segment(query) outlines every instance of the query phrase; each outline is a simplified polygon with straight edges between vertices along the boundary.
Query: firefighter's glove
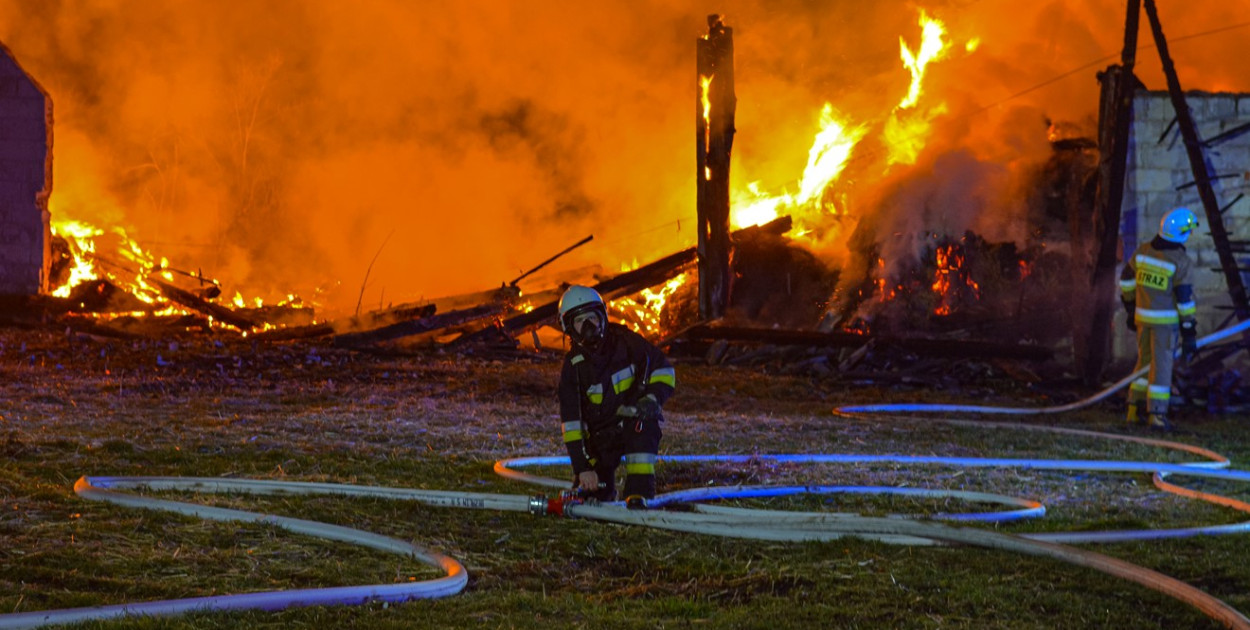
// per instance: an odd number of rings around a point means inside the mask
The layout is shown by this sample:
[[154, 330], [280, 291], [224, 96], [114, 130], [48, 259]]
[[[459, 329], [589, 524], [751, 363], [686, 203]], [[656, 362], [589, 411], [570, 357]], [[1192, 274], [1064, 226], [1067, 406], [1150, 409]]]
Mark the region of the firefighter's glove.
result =
[[1197, 350], [1197, 344], [1196, 323], [1192, 321], [1182, 322], [1180, 329], [1182, 356], [1183, 360], [1187, 362], [1192, 359]]
[[661, 408], [658, 402], [650, 396], [645, 396], [637, 401], [635, 406], [637, 410], [639, 419], [654, 421], [658, 421], [661, 416]]
[[600, 486], [600, 482], [597, 473], [593, 470], [588, 470], [577, 474], [574, 481], [574, 489], [581, 490], [585, 492], [592, 493], [598, 490]]

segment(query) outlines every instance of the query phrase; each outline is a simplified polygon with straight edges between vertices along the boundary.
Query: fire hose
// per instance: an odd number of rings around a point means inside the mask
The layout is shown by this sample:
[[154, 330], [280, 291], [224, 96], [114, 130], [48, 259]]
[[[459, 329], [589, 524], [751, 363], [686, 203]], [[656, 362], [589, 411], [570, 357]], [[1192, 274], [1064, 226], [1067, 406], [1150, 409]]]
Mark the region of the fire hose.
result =
[[[1055, 406], [1031, 408], [967, 405], [904, 403], [873, 405], [859, 405], [838, 407], [835, 412], [847, 414], [904, 412], [972, 413], [1019, 415], [1052, 414], [1068, 412], [1084, 408], [1099, 402], [1127, 386], [1135, 379], [1145, 375], [1149, 368], [1147, 364], [1094, 395], [1068, 404]], [[1198, 348], [1206, 347], [1250, 328], [1250, 319], [1215, 332], [1197, 340], [1196, 344]]]
[[[297, 533], [407, 556], [445, 572], [443, 577], [418, 582], [272, 591], [0, 615], [0, 630], [43, 626], [138, 615], [172, 615], [196, 611], [275, 610], [294, 606], [347, 605], [443, 597], [460, 593], [469, 582], [465, 568], [454, 558], [396, 539], [356, 529], [300, 519], [141, 496], [120, 491], [138, 489], [262, 494], [345, 495], [416, 501], [430, 506], [516, 511], [591, 519], [702, 534], [775, 541], [830, 541], [849, 535], [897, 544], [960, 544], [1046, 557], [1101, 571], [1146, 586], [1190, 605], [1229, 628], [1250, 630], [1250, 619], [1217, 598], [1179, 580], [1133, 564], [1060, 543], [1110, 542], [1250, 532], [1250, 522], [1200, 527], [1134, 531], [1062, 532], [1011, 535], [970, 527], [954, 527], [910, 517], [874, 518], [842, 513], [759, 510], [703, 504], [724, 499], [830, 493], [897, 494], [1005, 504], [1017, 509], [969, 514], [936, 514], [922, 517], [931, 520], [999, 522], [1041, 516], [1046, 511], [1039, 502], [987, 493], [865, 486], [745, 486], [696, 488], [660, 495], [643, 510], [626, 510], [622, 505], [585, 502], [566, 490], [553, 497], [424, 490], [339, 484], [241, 479], [178, 477], [83, 477], [74, 486], [79, 497], [130, 507], [160, 510], [212, 520], [263, 523]], [[1156, 487], [1250, 513], [1250, 505], [1232, 498], [1187, 489], [1163, 480], [1168, 474], [1250, 483], [1250, 472], [1228, 469], [1229, 460], [1206, 449], [1168, 441], [1053, 427], [993, 424], [998, 427], [1059, 432], [1116, 439], [1181, 450], [1207, 460], [1181, 464], [1118, 461], [932, 457], [928, 456], [805, 454], [782, 455], [665, 455], [660, 461], [742, 463], [765, 461], [806, 464], [897, 464], [1019, 468], [1045, 470], [1153, 473]], [[495, 472], [507, 478], [543, 486], [566, 488], [568, 483], [515, 470], [527, 466], [568, 465], [568, 457], [530, 457], [496, 461]], [[1249, 327], [1241, 324], [1201, 339], [1200, 347]], [[843, 413], [885, 410], [886, 406], [838, 409]], [[690, 512], [678, 512], [659, 509], [676, 503], [692, 507]], [[913, 405], [888, 410], [913, 410]]]
[[[953, 527], [906, 518], [867, 518], [852, 514], [787, 512], [704, 505], [702, 501], [834, 492], [907, 494], [1011, 505], [1020, 509], [992, 513], [931, 515], [931, 519], [1000, 521], [1039, 516], [1045, 511], [1037, 502], [986, 493], [859, 486], [746, 486], [688, 489], [658, 496], [645, 510], [627, 510], [618, 504], [585, 503], [566, 491], [555, 497], [422, 490], [324, 483], [189, 477], [82, 477], [74, 488], [81, 497], [125, 506], [168, 511], [207, 519], [264, 523], [294, 532], [408, 556], [446, 572], [446, 576], [421, 582], [264, 592], [0, 615], [0, 628], [25, 628], [134, 615], [167, 615], [210, 610], [278, 609], [293, 606], [396, 602], [458, 594], [468, 582], [467, 572], [457, 560], [402, 541], [359, 530], [310, 521], [133, 495], [119, 490], [141, 489], [262, 494], [328, 494], [418, 501], [431, 506], [520, 511], [649, 526], [677, 531], [772, 541], [829, 541], [848, 535], [899, 544], [962, 544], [1047, 557], [1106, 572], [1177, 598], [1230, 628], [1250, 628], [1250, 621], [1234, 608], [1188, 584], [1142, 567], [1057, 542], [1102, 542], [1248, 531], [1250, 523], [1140, 532], [1079, 532], [1007, 535], [981, 529]], [[1065, 431], [1178, 448], [1207, 460], [1181, 464], [1141, 462], [914, 457], [887, 455], [669, 455], [665, 461], [740, 463], [763, 460], [784, 463], [829, 464], [883, 463], [969, 466], [1018, 467], [1040, 470], [1077, 470], [1115, 472], [1161, 472], [1242, 482], [1250, 481], [1250, 472], [1227, 470], [1228, 460], [1202, 448], [1158, 440], [1061, 429]], [[497, 461], [494, 469], [504, 477], [563, 489], [567, 483], [515, 470], [526, 466], [569, 465], [566, 457], [532, 457]], [[1250, 505], [1197, 492], [1191, 495], [1249, 512]], [[694, 507], [690, 513], [658, 509], [676, 502]]]

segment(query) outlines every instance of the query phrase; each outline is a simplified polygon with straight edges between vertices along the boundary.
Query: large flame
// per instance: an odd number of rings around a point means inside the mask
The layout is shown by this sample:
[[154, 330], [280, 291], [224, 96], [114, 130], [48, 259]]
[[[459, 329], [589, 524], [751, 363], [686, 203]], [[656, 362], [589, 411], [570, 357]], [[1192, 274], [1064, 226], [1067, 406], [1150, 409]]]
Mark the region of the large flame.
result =
[[[574, 234], [596, 233], [595, 246], [568, 255], [550, 273], [661, 255], [692, 244], [691, 101], [694, 39], [706, 29], [687, 3], [607, 1], [570, 10], [562, 3], [435, 3], [398, 0], [210, 3], [157, 0], [54, 2], [0, 0], [0, 38], [55, 104], [54, 218], [66, 211], [99, 227], [122, 226], [130, 237], [185, 269], [201, 270], [246, 295], [274, 296], [325, 288], [323, 298], [341, 313], [363, 303], [399, 302], [478, 291], [512, 277], [542, 253], [555, 252]], [[922, 232], [915, 206], [893, 211], [876, 203], [917, 163], [967, 149], [997, 166], [1050, 151], [1034, 121], [1094, 121], [1099, 97], [1091, 61], [1114, 58], [1122, 45], [1122, 1], [921, 3], [946, 22], [920, 21], [910, 0], [829, 3], [734, 0], [727, 22], [735, 28], [737, 116], [734, 161], [735, 225], [759, 223], [807, 198], [837, 205], [811, 212], [811, 229], [881, 218], [880, 234]], [[1250, 67], [1234, 64], [1246, 31], [1222, 27], [1245, 22], [1237, 3], [1210, 3], [1201, 10], [1164, 15], [1168, 35], [1185, 39], [1174, 60], [1186, 88], [1236, 92], [1250, 90]], [[868, 129], [831, 183], [801, 176], [826, 101], [847, 131]], [[1165, 85], [1160, 69], [1143, 58], [1136, 71], [1145, 85]], [[948, 81], [943, 65], [957, 58], [959, 81]]]
[[828, 215], [837, 213], [836, 207], [824, 199], [824, 192], [843, 172], [855, 146], [868, 130], [866, 125], [854, 125], [846, 116], [835, 110], [832, 104], [826, 102], [820, 114], [819, 129], [808, 152], [808, 160], [798, 186], [798, 192], [769, 195], [762, 192], [758, 182], [748, 184], [744, 193], [735, 194], [731, 222], [735, 227], [746, 227], [765, 223], [784, 213], [790, 213], [800, 225], [824, 219]]
[[919, 20], [922, 31], [922, 42], [916, 51], [909, 50], [905, 38], [900, 37], [900, 56], [904, 66], [910, 73], [912, 78], [907, 94], [894, 109], [884, 126], [883, 134], [888, 152], [887, 166], [895, 164], [914, 164], [929, 134], [933, 120], [939, 115], [948, 112], [945, 103], [939, 102], [925, 111], [915, 111], [924, 90], [923, 82], [928, 65], [941, 58], [950, 45], [942, 39], [946, 32], [944, 25], [921, 10]]
[[915, 52], [910, 50], [904, 38], [899, 36], [900, 54], [904, 66], [911, 74], [912, 78], [907, 95], [898, 105], [898, 109], [907, 109], [916, 105], [920, 99], [925, 72], [928, 65], [939, 58], [948, 46], [943, 40], [943, 36], [946, 32], [945, 27], [941, 21], [929, 17], [925, 11], [921, 9], [919, 21], [922, 31], [922, 42]]

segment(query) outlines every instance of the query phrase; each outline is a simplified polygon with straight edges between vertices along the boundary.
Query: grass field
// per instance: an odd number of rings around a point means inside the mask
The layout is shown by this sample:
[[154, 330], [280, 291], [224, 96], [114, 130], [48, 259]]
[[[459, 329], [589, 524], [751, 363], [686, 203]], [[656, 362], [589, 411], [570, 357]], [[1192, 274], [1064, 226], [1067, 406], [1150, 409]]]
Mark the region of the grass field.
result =
[[[436, 577], [437, 571], [409, 559], [291, 534], [269, 526], [211, 522], [81, 500], [71, 489], [81, 475], [230, 476], [530, 495], [545, 492], [492, 474], [498, 458], [562, 454], [554, 394], [559, 362], [551, 354], [515, 361], [490, 361], [454, 355], [377, 356], [308, 345], [268, 346], [202, 335], [171, 342], [89, 339], [37, 331], [4, 330], [0, 340], [0, 613], [295, 588], [400, 582]], [[94, 628], [600, 628], [1212, 628], [1220, 626], [1186, 604], [1130, 582], [1053, 560], [970, 547], [892, 545], [860, 539], [794, 544], [695, 535], [599, 522], [342, 497], [265, 497], [178, 494], [176, 498], [340, 524], [407, 540], [459, 559], [471, 576], [463, 593], [439, 600], [92, 622]], [[1138, 443], [1034, 430], [951, 424], [928, 418], [836, 417], [833, 407], [855, 402], [951, 401], [1038, 406], [1079, 398], [1091, 392], [1026, 386], [1002, 376], [943, 391], [678, 363], [679, 390], [667, 406], [663, 454], [831, 453], [1191, 461], [1192, 456]], [[861, 484], [994, 492], [1041, 501], [1049, 510], [1044, 518], [980, 527], [1006, 533], [1201, 526], [1250, 520], [1241, 512], [1157, 491], [1146, 474], [1052, 472], [1027, 469], [897, 465], [811, 466], [754, 461], [747, 464], [659, 464], [660, 490], [723, 484]], [[1243, 535], [1084, 546], [1182, 580], [1250, 612], [1250, 569]], [[737, 505], [883, 515], [996, 510], [945, 499], [829, 495], [742, 501]], [[1250, 468], [1250, 428], [1242, 418], [1181, 411], [1174, 440], [1209, 448], [1231, 458], [1233, 468]], [[1056, 426], [1122, 434], [1120, 405], [1111, 401], [1073, 414], [1018, 418], [1026, 427]], [[1193, 482], [1193, 486], [1246, 501], [1248, 488], [1225, 483]]]

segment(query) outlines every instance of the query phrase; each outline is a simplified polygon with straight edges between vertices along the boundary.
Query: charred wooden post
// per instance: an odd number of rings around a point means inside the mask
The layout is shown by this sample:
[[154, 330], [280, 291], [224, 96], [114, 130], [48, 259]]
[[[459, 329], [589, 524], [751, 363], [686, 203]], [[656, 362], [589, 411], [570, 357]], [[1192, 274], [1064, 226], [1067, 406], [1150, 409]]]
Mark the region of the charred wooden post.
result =
[[1212, 185], [1201, 143], [1169, 52], [1154, 0], [1144, 0], [1144, 6], [1148, 17], [1167, 81], [1169, 91], [1177, 116], [1177, 120], [1203, 207], [1225, 279], [1235, 315], [1240, 322], [1250, 319], [1250, 305], [1239, 267], [1230, 245], [1228, 235]]
[[1091, 298], [1087, 332], [1083, 336], [1077, 330], [1076, 335], [1086, 337], [1085, 352], [1079, 370], [1085, 384], [1090, 385], [1098, 384], [1111, 353], [1111, 328], [1116, 300], [1116, 280], [1117, 256], [1132, 112], [1133, 96], [1138, 83], [1133, 71], [1139, 30], [1140, 0], [1128, 0], [1124, 43], [1120, 65], [1111, 65], [1098, 77], [1102, 85], [1099, 126], [1099, 166], [1094, 221], [1094, 265], [1090, 280]]
[[722, 317], [728, 304], [731, 286], [729, 227], [729, 168], [735, 125], [736, 96], [735, 91], [732, 28], [725, 27], [719, 15], [708, 15], [709, 34], [697, 40], [696, 111], [696, 187], [697, 195], [699, 306], [701, 318], [707, 320]]

